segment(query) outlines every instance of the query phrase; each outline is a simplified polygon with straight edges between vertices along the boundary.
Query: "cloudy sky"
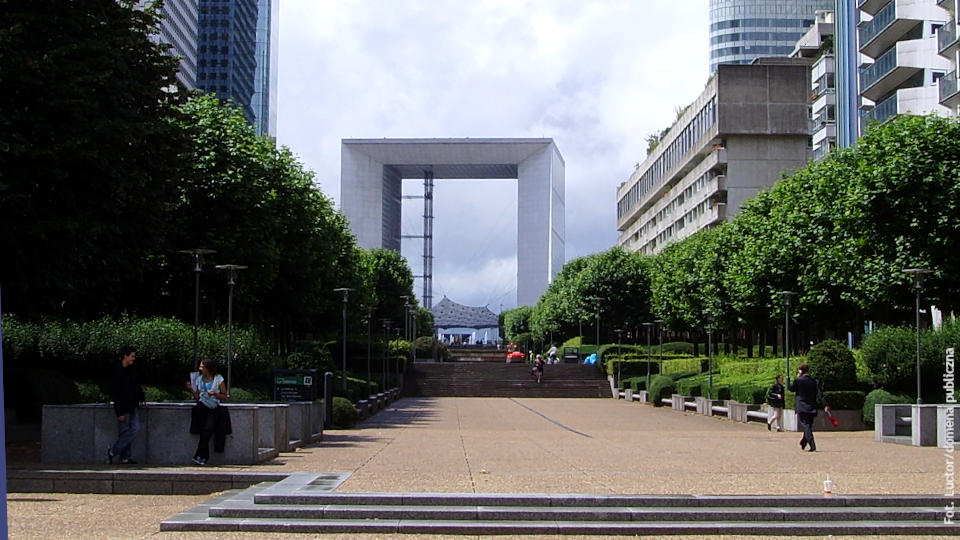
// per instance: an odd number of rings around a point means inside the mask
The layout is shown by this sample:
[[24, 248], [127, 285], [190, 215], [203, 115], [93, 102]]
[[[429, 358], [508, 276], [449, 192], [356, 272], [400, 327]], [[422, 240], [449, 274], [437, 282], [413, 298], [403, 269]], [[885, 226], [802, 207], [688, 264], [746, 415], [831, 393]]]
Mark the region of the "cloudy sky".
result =
[[[289, 147], [315, 176], [321, 190], [340, 204], [340, 140], [347, 138], [424, 138], [545, 137], [554, 139], [566, 163], [566, 260], [605, 250], [617, 242], [615, 189], [645, 157], [645, 137], [673, 123], [677, 110], [695, 99], [705, 85], [708, 69], [707, 0], [301, 0], [280, 1], [278, 143]], [[487, 305], [494, 311], [516, 307], [516, 181], [436, 181], [434, 233], [434, 304], [444, 296], [467, 305]], [[403, 234], [422, 234], [422, 200], [404, 201]], [[404, 240], [402, 252], [416, 275], [422, 271], [422, 241]], [[422, 193], [421, 182], [406, 181], [404, 194]], [[423, 285], [418, 278], [415, 288], [419, 296]]]

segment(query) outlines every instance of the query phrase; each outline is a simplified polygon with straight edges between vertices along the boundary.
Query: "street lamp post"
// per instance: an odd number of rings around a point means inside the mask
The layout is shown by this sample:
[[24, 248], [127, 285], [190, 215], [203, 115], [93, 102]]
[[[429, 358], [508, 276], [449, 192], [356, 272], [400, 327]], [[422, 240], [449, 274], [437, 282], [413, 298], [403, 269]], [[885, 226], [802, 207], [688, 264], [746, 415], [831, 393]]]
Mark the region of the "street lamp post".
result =
[[334, 292], [340, 292], [343, 294], [342, 307], [343, 342], [342, 345], [342, 389], [346, 394], [347, 388], [347, 364], [346, 360], [347, 356], [347, 308], [349, 292], [356, 290], [352, 288], [341, 287], [333, 289]]
[[194, 260], [195, 286], [194, 323], [194, 336], [193, 340], [194, 358], [194, 371], [198, 370], [199, 361], [198, 348], [199, 300], [200, 276], [202, 271], [203, 255], [215, 253], [214, 250], [199, 248], [178, 251], [181, 253], [192, 255]]
[[659, 349], [658, 354], [659, 358], [658, 362], [659, 370], [658, 374], [662, 375], [663, 349], [662, 351], [663, 341], [663, 325], [665, 321], [661, 319], [658, 319], [653, 322], [657, 325], [658, 330], [659, 342]]
[[[410, 360], [411, 364], [415, 362], [416, 355], [416, 351], [415, 347], [417, 335], [416, 326], [416, 315], [415, 317], [416, 309], [414, 306], [411, 306], [409, 310], [409, 316], [411, 323], [411, 358]], [[399, 363], [398, 365], [398, 371], [399, 369]]]
[[400, 298], [404, 300], [404, 339], [409, 339], [409, 319], [410, 297], [406, 295], [401, 295]]
[[785, 305], [785, 327], [784, 348], [785, 354], [786, 380], [788, 387], [790, 383], [790, 364], [789, 360], [790, 356], [789, 333], [790, 314], [791, 298], [799, 293], [791, 291], [785, 290], [778, 293], [784, 297]]
[[920, 305], [922, 286], [922, 282], [925, 275], [930, 274], [932, 270], [920, 268], [909, 268], [902, 271], [913, 276], [916, 294], [915, 299], [915, 317], [916, 347], [916, 372], [917, 394], [917, 404], [922, 404], [921, 393], [920, 334]]
[[367, 359], [367, 392], [369, 392], [372, 381], [371, 364], [372, 319], [375, 308], [371, 306], [366, 306], [368, 320]]
[[646, 358], [647, 356], [646, 365], [646, 390], [649, 391], [650, 383], [650, 360], [651, 338], [651, 330], [655, 323], [649, 322], [644, 322], [643, 325], [647, 330], [647, 339]]
[[618, 337], [618, 347], [617, 352], [618, 356], [617, 369], [617, 380], [616, 382], [618, 387], [621, 380], [621, 368], [623, 361], [621, 349], [623, 329], [615, 329], [614, 331]]
[[600, 312], [601, 302], [606, 298], [602, 297], [595, 296], [590, 298], [595, 302], [596, 326], [596, 342], [598, 355], [599, 357], [600, 337]]
[[713, 399], [712, 396], [712, 335], [714, 319], [713, 315], [707, 315], [708, 329], [708, 388], [708, 399]]
[[233, 293], [236, 277], [236, 273], [241, 270], [247, 269], [247, 266], [231, 264], [215, 265], [216, 269], [227, 271], [228, 281], [228, 336], [226, 356], [227, 356], [227, 390], [228, 396], [231, 389], [232, 357], [232, 317]]
[[383, 390], [386, 391], [387, 387], [387, 381], [389, 345], [389, 333], [392, 323], [392, 319], [381, 319], [381, 323], [384, 331], [384, 338], [385, 342], [384, 347], [384, 353], [382, 361], [382, 368], [381, 377]]

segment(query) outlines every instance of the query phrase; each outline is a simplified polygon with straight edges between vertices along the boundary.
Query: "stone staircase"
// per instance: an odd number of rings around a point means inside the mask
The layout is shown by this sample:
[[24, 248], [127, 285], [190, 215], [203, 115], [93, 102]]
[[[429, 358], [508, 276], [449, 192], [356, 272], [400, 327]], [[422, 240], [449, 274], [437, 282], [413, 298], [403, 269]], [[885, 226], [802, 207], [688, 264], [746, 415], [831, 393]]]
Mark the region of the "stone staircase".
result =
[[770, 495], [755, 496], [661, 495], [500, 494], [452, 493], [334, 493], [340, 479], [314, 473], [296, 473], [279, 482], [265, 482], [243, 490], [232, 490], [204, 504], [162, 522], [160, 531], [217, 531], [313, 533], [492, 535], [496, 534], [579, 535], [803, 535], [824, 537], [830, 535], [955, 535], [956, 525], [944, 523], [944, 497], [932, 495], [866, 495], [862, 496]]
[[571, 364], [552, 364], [544, 366], [544, 374], [540, 384], [531, 373], [531, 365], [524, 363], [446, 362], [442, 363], [416, 363], [409, 367], [404, 375], [402, 395], [408, 397], [542, 397], [565, 398], [612, 397], [609, 383], [596, 366]]

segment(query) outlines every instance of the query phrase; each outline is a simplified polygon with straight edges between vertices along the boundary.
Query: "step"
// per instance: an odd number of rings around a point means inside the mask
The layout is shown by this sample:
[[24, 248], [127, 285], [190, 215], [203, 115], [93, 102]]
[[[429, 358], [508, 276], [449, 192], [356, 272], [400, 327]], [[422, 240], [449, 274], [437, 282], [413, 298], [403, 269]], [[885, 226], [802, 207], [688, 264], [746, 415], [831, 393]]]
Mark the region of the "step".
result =
[[485, 535], [501, 534], [576, 535], [793, 535], [906, 535], [953, 534], [956, 526], [943, 523], [944, 497], [937, 495], [620, 495], [504, 493], [340, 493], [326, 475], [296, 472], [279, 482], [265, 482], [246, 489], [229, 491], [197, 507], [162, 522], [161, 531], [226, 531], [384, 534], [395, 533]]

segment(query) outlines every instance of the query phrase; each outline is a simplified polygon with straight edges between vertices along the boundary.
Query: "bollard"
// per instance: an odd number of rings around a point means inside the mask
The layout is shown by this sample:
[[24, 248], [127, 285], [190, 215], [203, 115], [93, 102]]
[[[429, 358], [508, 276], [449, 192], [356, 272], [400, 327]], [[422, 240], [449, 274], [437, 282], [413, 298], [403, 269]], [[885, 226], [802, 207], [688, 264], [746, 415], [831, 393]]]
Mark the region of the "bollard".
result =
[[324, 375], [324, 426], [331, 426], [333, 423], [333, 395], [332, 391], [333, 387], [333, 373], [328, 371]]

